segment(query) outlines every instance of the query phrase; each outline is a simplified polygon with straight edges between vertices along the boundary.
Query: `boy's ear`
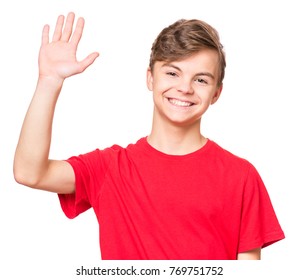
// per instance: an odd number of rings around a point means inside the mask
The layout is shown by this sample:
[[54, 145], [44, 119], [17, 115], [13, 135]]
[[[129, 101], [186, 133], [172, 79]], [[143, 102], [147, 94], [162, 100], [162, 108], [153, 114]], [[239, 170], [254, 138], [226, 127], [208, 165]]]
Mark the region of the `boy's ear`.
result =
[[154, 90], [153, 89], [153, 77], [152, 72], [150, 68], [150, 66], [147, 70], [147, 86], [150, 91]]
[[211, 101], [211, 105], [215, 103], [216, 103], [216, 102], [219, 98], [221, 94], [223, 88], [223, 84], [222, 83], [220, 87], [219, 85], [219, 87], [215, 93]]

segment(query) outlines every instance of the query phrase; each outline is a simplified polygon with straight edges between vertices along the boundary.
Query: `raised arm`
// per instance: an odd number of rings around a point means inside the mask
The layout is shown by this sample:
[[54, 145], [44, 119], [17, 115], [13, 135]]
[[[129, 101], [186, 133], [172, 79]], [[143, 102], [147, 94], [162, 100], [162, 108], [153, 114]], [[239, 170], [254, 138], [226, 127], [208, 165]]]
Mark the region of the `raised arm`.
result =
[[52, 160], [49, 159], [53, 119], [56, 103], [63, 85], [64, 80], [69, 77], [83, 72], [86, 68], [92, 64], [99, 54], [95, 52], [89, 55], [81, 61], [77, 61], [76, 54], [78, 45], [81, 38], [84, 26], [84, 18], [79, 18], [73, 31], [75, 17], [74, 13], [69, 13], [66, 19], [62, 16], [58, 17], [55, 29], [53, 33], [52, 41], [49, 40], [49, 26], [45, 24], [42, 34], [42, 42], [39, 54], [39, 75], [37, 85], [35, 91], [24, 120], [15, 154], [14, 163], [14, 172], [15, 180], [19, 183], [30, 187], [58, 193], [72, 193], [74, 190], [74, 175], [71, 167], [66, 161]]

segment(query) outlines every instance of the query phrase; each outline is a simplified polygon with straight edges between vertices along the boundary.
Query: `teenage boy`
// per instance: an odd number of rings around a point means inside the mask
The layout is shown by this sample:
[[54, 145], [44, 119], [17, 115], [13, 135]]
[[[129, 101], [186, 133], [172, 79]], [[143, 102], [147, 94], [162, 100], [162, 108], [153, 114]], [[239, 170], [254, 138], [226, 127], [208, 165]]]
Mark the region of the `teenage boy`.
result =
[[153, 94], [154, 107], [152, 129], [148, 136], [124, 148], [116, 145], [103, 150], [98, 149], [66, 160], [50, 160], [49, 153], [54, 109], [65, 79], [82, 72], [95, 61], [99, 53], [92, 53], [81, 61], [77, 61], [76, 52], [84, 27], [84, 18], [79, 18], [73, 32], [75, 14], [70, 12], [65, 20], [63, 16], [58, 17], [51, 43], [49, 39], [49, 25], [44, 26], [39, 57], [39, 76], [36, 89], [24, 121], [15, 155], [14, 172], [16, 181], [29, 187], [58, 193], [62, 209], [70, 219], [93, 207], [100, 226], [100, 242], [102, 259], [260, 259], [261, 249], [285, 237], [279, 224], [266, 189], [257, 171], [251, 163], [232, 154], [201, 134], [201, 118], [210, 105], [215, 103], [221, 94], [226, 63], [224, 53], [217, 31], [205, 22], [198, 20], [180, 20], [162, 30], [153, 44], [147, 76], [147, 87]]

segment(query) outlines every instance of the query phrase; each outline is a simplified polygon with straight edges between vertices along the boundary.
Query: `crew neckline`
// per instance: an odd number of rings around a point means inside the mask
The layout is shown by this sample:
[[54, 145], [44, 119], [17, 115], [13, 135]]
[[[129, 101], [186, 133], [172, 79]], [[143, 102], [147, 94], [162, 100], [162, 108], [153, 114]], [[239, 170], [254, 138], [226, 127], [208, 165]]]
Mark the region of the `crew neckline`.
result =
[[146, 136], [142, 138], [137, 142], [142, 145], [145, 150], [153, 155], [167, 159], [177, 159], [179, 160], [191, 158], [197, 156], [205, 151], [211, 146], [212, 142], [208, 137], [207, 140], [207, 141], [202, 147], [195, 151], [182, 155], [176, 155], [168, 154], [158, 150], [148, 143], [147, 138], [149, 136]]

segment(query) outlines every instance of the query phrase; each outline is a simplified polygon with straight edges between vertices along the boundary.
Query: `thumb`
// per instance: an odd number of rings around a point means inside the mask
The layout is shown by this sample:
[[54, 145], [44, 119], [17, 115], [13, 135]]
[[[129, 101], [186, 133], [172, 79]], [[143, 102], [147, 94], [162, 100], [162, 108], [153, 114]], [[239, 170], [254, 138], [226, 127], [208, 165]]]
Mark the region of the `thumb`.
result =
[[86, 58], [79, 62], [79, 66], [80, 70], [78, 71], [82, 72], [92, 64], [99, 55], [99, 53], [97, 52], [93, 52], [95, 53], [92, 53], [86, 57]]

